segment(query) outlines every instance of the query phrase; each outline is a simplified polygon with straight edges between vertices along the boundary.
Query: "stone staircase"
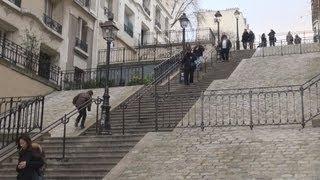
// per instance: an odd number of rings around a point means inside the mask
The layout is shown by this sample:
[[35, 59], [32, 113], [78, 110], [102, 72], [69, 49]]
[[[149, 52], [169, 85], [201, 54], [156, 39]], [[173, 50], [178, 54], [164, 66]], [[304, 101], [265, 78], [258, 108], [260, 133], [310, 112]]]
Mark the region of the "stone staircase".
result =
[[[135, 145], [146, 133], [155, 131], [155, 111], [154, 98], [152, 91], [146, 93], [141, 100], [140, 107], [141, 107], [140, 122], [138, 122], [138, 116], [137, 109], [139, 105], [137, 101], [133, 102], [125, 111], [124, 131], [126, 135], [122, 135], [123, 127], [123, 123], [122, 119], [123, 113], [122, 109], [115, 108], [111, 113], [112, 136], [99, 135], [95, 135], [95, 125], [92, 126], [80, 136], [76, 137], [70, 137], [66, 139], [66, 158], [64, 162], [59, 160], [62, 156], [62, 138], [54, 137], [46, 137], [39, 141], [46, 152], [47, 164], [46, 179], [100, 179], [106, 175]], [[201, 93], [210, 85], [213, 80], [220, 79], [227, 79], [237, 66], [242, 58], [249, 58], [253, 54], [241, 51], [236, 53], [229, 62], [219, 63], [213, 63], [213, 67], [208, 67], [206, 73], [195, 74], [195, 83], [189, 86], [179, 84], [177, 75], [172, 78], [170, 92], [172, 97], [182, 94], [190, 94], [189, 98], [182, 98], [183, 108], [179, 108], [175, 105], [174, 98], [168, 100], [160, 111], [165, 111], [169, 110], [175, 112], [178, 110], [182, 110], [181, 114], [186, 114], [199, 97]], [[15, 179], [16, 175], [15, 168], [17, 160], [16, 154], [1, 163], [0, 174], [0, 179]], [[159, 122], [158, 131], [170, 131], [174, 129], [174, 126], [166, 126], [166, 124], [176, 124], [183, 118], [177, 113], [173, 113], [170, 118], [170, 122]], [[166, 84], [158, 86], [159, 91], [163, 91], [167, 88]]]

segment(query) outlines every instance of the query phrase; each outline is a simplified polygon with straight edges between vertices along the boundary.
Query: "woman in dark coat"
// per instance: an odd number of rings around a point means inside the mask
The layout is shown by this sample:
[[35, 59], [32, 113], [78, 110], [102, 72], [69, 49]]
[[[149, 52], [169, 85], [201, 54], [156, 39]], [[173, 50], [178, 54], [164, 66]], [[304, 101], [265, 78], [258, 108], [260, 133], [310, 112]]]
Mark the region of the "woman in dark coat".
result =
[[183, 66], [184, 70], [184, 81], [185, 85], [190, 85], [188, 84], [193, 83], [193, 78], [194, 70], [196, 69], [196, 65], [195, 62], [196, 58], [193, 52], [192, 51], [190, 44], [187, 44], [186, 47], [186, 53], [183, 58], [182, 61]]
[[39, 168], [43, 166], [43, 161], [39, 160], [34, 160], [33, 158], [33, 154], [31, 144], [31, 140], [27, 135], [23, 135], [18, 138], [18, 143], [19, 155], [18, 164], [16, 168], [17, 173], [18, 171], [17, 180], [37, 180], [40, 178], [39, 177], [36, 172]]

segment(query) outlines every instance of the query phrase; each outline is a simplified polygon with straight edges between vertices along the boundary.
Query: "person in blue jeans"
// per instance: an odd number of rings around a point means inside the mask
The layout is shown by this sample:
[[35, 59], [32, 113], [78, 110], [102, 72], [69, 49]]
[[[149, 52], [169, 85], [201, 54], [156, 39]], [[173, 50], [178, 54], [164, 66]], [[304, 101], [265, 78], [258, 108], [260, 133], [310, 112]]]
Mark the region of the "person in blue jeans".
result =
[[192, 51], [190, 44], [187, 44], [186, 47], [186, 52], [182, 60], [182, 63], [184, 71], [184, 81], [185, 85], [190, 85], [188, 84], [193, 83], [193, 77], [194, 71], [196, 67], [196, 66], [195, 62], [196, 58], [193, 52]]

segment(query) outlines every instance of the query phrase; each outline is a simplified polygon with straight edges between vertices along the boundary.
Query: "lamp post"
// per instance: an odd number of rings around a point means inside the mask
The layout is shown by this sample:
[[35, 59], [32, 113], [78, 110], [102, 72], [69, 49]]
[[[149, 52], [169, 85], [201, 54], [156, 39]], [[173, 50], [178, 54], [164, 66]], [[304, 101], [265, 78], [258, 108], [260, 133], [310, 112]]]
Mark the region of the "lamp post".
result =
[[[103, 97], [103, 103], [101, 107], [102, 113], [101, 121], [104, 122], [104, 129], [107, 134], [111, 134], [110, 115], [110, 106], [109, 99], [110, 101], [109, 90], [108, 82], [109, 80], [109, 75], [110, 55], [110, 50], [111, 42], [115, 39], [117, 31], [119, 30], [116, 26], [114, 21], [113, 20], [113, 15], [109, 13], [108, 20], [103, 23], [100, 23], [100, 28], [101, 26], [103, 38], [107, 41], [107, 46], [106, 65], [107, 67], [105, 77], [106, 75], [105, 85], [105, 89]], [[101, 131], [101, 123], [100, 125], [100, 133]]]
[[217, 23], [218, 27], [218, 44], [220, 41], [220, 23], [222, 15], [221, 15], [220, 11], [217, 11], [215, 14], [215, 22]]
[[236, 44], [236, 49], [239, 50], [240, 50], [240, 46], [239, 33], [239, 19], [240, 13], [237, 9], [234, 13], [234, 14], [236, 18], [236, 31], [237, 35]]
[[[183, 55], [184, 55], [186, 50], [185, 35], [185, 27], [186, 29], [189, 23], [189, 20], [184, 12], [179, 19], [180, 23], [180, 25], [183, 31], [182, 30], [183, 34], [181, 35], [183, 35], [182, 39], [183, 49]], [[179, 72], [180, 76], [180, 82], [182, 82], [182, 72], [181, 74], [182, 69], [180, 68]]]
[[185, 29], [188, 25], [189, 24], [189, 20], [184, 12], [179, 19], [180, 23], [181, 28], [182, 26], [183, 33], [183, 37], [182, 41], [183, 45], [183, 52], [185, 52]]

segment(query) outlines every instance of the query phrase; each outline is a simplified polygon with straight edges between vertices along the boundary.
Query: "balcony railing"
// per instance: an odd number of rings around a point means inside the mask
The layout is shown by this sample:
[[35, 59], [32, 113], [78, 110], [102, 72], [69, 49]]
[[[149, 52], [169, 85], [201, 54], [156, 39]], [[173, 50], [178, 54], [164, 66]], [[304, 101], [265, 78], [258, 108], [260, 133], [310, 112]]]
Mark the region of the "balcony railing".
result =
[[44, 23], [49, 27], [60, 34], [62, 34], [62, 25], [57, 22], [50, 17], [48, 15], [44, 14], [43, 19]]
[[143, 7], [147, 14], [150, 15], [150, 11], [148, 7], [147, 7], [145, 3], [143, 3]]
[[161, 29], [161, 25], [160, 21], [156, 19], [155, 21], [155, 25], [160, 29]]
[[90, 5], [90, 0], [73, 0], [76, 2], [80, 5], [84, 7], [89, 7]]
[[133, 36], [133, 26], [129, 24], [128, 25], [124, 24], [124, 31], [128, 33], [127, 34], [131, 36], [132, 38]]
[[88, 46], [86, 42], [78, 38], [76, 38], [76, 42], [75, 46], [79, 48], [85, 52], [89, 51], [88, 50]]
[[109, 17], [110, 16], [112, 16], [113, 18], [114, 15], [111, 9], [108, 9], [106, 6], [104, 9], [104, 14]]
[[21, 0], [9, 0], [9, 1], [19, 7], [21, 7]]
[[0, 36], [0, 57], [8, 62], [12, 65], [17, 67], [22, 68], [33, 74], [35, 74], [48, 80], [56, 84], [58, 83], [60, 68], [57, 66], [50, 64], [48, 68], [47, 66], [44, 70], [41, 66], [40, 58], [38, 54], [35, 54], [31, 52], [17, 44], [5, 38]]

